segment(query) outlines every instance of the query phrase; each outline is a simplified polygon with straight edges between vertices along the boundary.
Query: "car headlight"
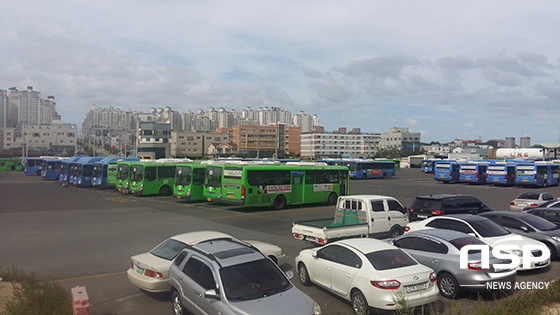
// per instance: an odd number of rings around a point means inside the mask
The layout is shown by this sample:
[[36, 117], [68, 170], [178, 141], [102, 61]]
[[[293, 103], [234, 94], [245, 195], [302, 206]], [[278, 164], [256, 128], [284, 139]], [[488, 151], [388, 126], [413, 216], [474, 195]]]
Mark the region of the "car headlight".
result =
[[551, 238], [557, 242], [560, 242], [560, 237], [556, 236], [552, 236]]
[[313, 308], [313, 314], [316, 315], [321, 315], [321, 309], [318, 303], [314, 301]]

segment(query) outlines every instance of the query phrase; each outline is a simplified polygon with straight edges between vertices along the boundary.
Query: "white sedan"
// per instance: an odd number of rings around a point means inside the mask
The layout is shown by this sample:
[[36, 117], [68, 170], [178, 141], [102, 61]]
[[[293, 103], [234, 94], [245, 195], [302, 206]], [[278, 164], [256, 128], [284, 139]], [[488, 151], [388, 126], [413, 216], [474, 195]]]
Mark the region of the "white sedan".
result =
[[546, 192], [525, 192], [527, 193], [522, 193], [515, 198], [515, 199], [510, 202], [510, 210], [515, 211], [523, 211], [527, 207], [536, 207], [540, 205], [549, 201], [557, 199], [550, 194]]
[[[181, 234], [170, 237], [158, 245], [149, 252], [136, 255], [131, 257], [131, 266], [127, 271], [127, 277], [136, 286], [143, 290], [151, 292], [162, 292], [169, 291], [171, 287], [169, 279], [169, 271], [172, 261], [178, 253], [188, 245], [194, 245], [209, 239], [222, 238], [233, 238], [232, 236], [220, 232], [212, 231], [199, 231]], [[275, 245], [259, 241], [249, 240], [245, 242], [250, 244], [256, 248], [280, 266], [285, 263], [285, 255], [282, 249]]]
[[408, 254], [396, 247], [380, 240], [368, 238], [359, 238], [337, 241], [322, 247], [302, 250], [295, 260], [300, 280], [304, 285], [316, 284], [351, 302], [355, 314], [366, 314], [370, 307], [386, 310], [395, 310], [401, 308], [400, 300], [406, 300], [406, 306], [413, 307], [428, 304], [437, 300], [439, 292], [436, 284], [436, 276], [433, 270], [420, 264]]
[[[468, 214], [458, 214], [456, 215], [449, 215], [433, 217], [420, 221], [411, 222], [405, 228], [405, 235], [407, 232], [433, 228], [454, 230], [475, 236], [492, 247], [499, 245], [517, 245], [520, 249], [508, 249], [503, 251], [520, 256], [521, 261], [523, 256], [522, 248], [527, 245], [539, 245], [546, 246], [542, 242], [516, 234], [510, 232], [486, 217]], [[550, 258], [539, 262], [532, 262], [530, 268], [525, 268], [521, 265], [518, 270], [529, 270], [543, 268], [550, 264]], [[533, 250], [531, 254], [536, 258], [544, 254], [538, 250]]]

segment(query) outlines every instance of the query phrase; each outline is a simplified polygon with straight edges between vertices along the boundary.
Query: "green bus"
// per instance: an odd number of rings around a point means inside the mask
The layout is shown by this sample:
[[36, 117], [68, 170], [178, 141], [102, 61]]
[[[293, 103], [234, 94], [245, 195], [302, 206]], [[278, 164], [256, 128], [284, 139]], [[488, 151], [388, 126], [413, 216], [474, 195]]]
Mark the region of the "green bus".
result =
[[348, 166], [331, 166], [324, 163], [310, 162], [289, 162], [284, 164], [262, 165], [228, 165], [224, 166], [221, 195], [218, 199], [222, 202], [253, 207], [262, 207], [271, 206], [277, 210], [282, 209], [287, 205], [315, 203], [322, 203], [335, 204], [338, 197], [349, 194], [349, 177]]
[[194, 163], [178, 163], [176, 167], [174, 183], [174, 189], [173, 196], [178, 199], [189, 200], [203, 200], [203, 187], [205, 175], [205, 168], [203, 164], [198, 163]]
[[175, 173], [177, 162], [168, 162], [155, 161], [151, 162], [135, 162], [130, 165], [130, 193], [143, 196], [150, 195], [172, 195], [174, 190]]
[[222, 186], [222, 176], [225, 165], [225, 163], [213, 163], [211, 164], [205, 164], [204, 167], [205, 173], [203, 185], [203, 197], [209, 201], [219, 198], [221, 192]]
[[1, 158], [0, 161], [0, 170], [11, 171], [22, 171], [23, 169], [22, 159], [12, 158]]
[[[130, 171], [132, 163], [138, 163], [138, 161], [117, 161], [116, 175], [115, 184], [116, 189], [120, 192], [124, 194], [130, 193]], [[109, 179], [109, 170], [108, 172], [108, 181]]]
[[248, 165], [252, 164], [265, 165], [278, 164], [281, 162], [267, 161], [257, 160], [253, 161], [231, 160], [223, 159], [225, 160], [211, 160], [203, 161], [202, 163], [205, 169], [205, 174], [203, 188], [203, 196], [207, 201], [211, 201], [214, 199], [219, 199], [221, 195], [222, 185], [223, 172], [226, 165]]
[[110, 188], [116, 188], [117, 184], [117, 163], [120, 161], [115, 160], [113, 161], [109, 161], [107, 165], [107, 187]]

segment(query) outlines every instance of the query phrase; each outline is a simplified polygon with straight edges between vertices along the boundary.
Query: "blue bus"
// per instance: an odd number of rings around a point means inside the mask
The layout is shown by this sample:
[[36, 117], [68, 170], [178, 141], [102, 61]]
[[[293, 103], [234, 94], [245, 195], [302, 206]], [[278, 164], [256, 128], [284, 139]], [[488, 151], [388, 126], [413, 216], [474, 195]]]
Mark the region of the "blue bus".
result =
[[390, 178], [396, 175], [396, 166], [394, 160], [383, 160], [361, 159], [332, 159], [328, 158], [328, 159], [317, 160], [317, 162], [324, 162], [328, 165], [347, 166], [349, 170], [349, 174], [350, 178], [355, 179], [382, 178]]
[[91, 185], [94, 187], [99, 187], [103, 188], [108, 187], [107, 180], [107, 174], [109, 162], [114, 161], [137, 161], [140, 159], [136, 157], [106, 157], [101, 160], [94, 163]]
[[70, 173], [69, 168], [70, 170], [70, 164], [84, 157], [82, 156], [74, 156], [62, 161], [59, 173], [60, 173], [58, 178], [59, 182], [64, 184], [64, 183], [69, 181]]
[[454, 161], [441, 161], [435, 163], [434, 180], [441, 181], [445, 183], [455, 183], [459, 182], [460, 176], [460, 162]]
[[515, 185], [517, 163], [511, 162], [496, 162], [496, 163], [488, 166], [487, 177], [487, 183], [497, 185], [511, 186]]
[[91, 183], [93, 172], [94, 163], [101, 160], [105, 157], [87, 157], [76, 162], [74, 166], [73, 172], [73, 176], [72, 176], [70, 181], [74, 186], [83, 187], [92, 187], [92, 181]]
[[66, 160], [61, 158], [59, 159], [44, 159], [43, 162], [42, 166], [41, 175], [44, 179], [53, 179], [57, 180], [59, 178], [61, 166], [63, 161], [65, 161]]
[[490, 164], [489, 162], [481, 162], [474, 161], [470, 162], [464, 162], [460, 163], [460, 167], [459, 182], [465, 183], [476, 184], [486, 184], [488, 168]]
[[40, 176], [41, 174], [42, 166], [44, 158], [28, 157], [25, 162], [25, 173], [26, 175], [33, 174]]
[[435, 164], [437, 162], [443, 161], [443, 159], [424, 159], [421, 163], [421, 171], [424, 173], [434, 174]]
[[395, 165], [395, 161], [362, 161], [358, 160], [352, 162], [347, 165], [349, 168], [350, 178], [357, 179], [384, 178], [390, 178], [396, 175]]
[[538, 161], [536, 162], [520, 162], [517, 164], [515, 184], [519, 186], [534, 186], [541, 187], [554, 186], [558, 185], [559, 181], [560, 165], [555, 163], [543, 162]]

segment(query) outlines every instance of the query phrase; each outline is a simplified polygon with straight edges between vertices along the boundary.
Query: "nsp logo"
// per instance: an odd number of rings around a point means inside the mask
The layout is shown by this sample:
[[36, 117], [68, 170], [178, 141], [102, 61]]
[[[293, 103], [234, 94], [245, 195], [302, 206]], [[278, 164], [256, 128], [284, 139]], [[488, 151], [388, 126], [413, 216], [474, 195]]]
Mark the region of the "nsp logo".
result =
[[[460, 269], [469, 269], [469, 252], [480, 251], [480, 269], [489, 269], [490, 252], [491, 250], [493, 256], [499, 259], [510, 260], [510, 263], [494, 264], [494, 269], [513, 269], [518, 268], [521, 264], [521, 259], [523, 269], [531, 269], [532, 263], [539, 264], [549, 261], [550, 255], [550, 251], [546, 245], [541, 243], [539, 244], [527, 244], [520, 247], [518, 244], [500, 244], [492, 247], [488, 245], [465, 245], [460, 250]], [[500, 241], [500, 243], [509, 241], [518, 242], [523, 239], [517, 235], [506, 238]], [[540, 255], [533, 255], [540, 252]]]

